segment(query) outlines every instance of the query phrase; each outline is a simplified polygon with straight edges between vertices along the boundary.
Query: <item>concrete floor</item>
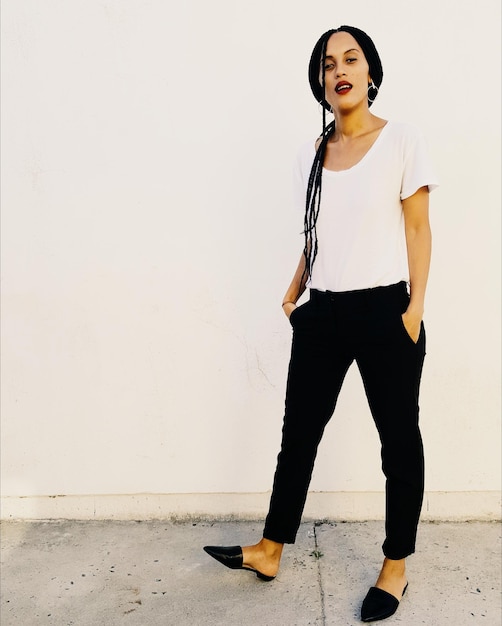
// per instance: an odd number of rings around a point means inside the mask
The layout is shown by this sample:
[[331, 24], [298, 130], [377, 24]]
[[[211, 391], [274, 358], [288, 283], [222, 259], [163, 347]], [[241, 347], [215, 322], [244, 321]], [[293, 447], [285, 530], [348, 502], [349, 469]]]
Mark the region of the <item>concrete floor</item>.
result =
[[[382, 558], [380, 546], [383, 529], [382, 522], [350, 523], [303, 523], [296, 545], [286, 547], [279, 575], [271, 584], [260, 581], [253, 573], [226, 569], [203, 552], [202, 545], [247, 544], [259, 538], [262, 524], [257, 522], [206, 522], [175, 524], [168, 522], [80, 522], [76, 521], [8, 522], [1, 523], [2, 572], [0, 626], [22, 625], [85, 626], [249, 626], [354, 626], [361, 623], [358, 618], [361, 600], [375, 580]], [[389, 624], [440, 626], [502, 626], [501, 597], [501, 528], [499, 523], [467, 523], [423, 523], [420, 528], [418, 552], [408, 560], [409, 588], [396, 614], [382, 623]]]

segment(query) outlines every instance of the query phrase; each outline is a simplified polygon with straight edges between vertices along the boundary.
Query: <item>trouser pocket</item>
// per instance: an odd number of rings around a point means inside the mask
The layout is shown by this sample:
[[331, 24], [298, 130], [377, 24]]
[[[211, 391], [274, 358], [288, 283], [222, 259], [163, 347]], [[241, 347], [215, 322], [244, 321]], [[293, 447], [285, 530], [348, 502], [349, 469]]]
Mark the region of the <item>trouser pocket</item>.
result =
[[421, 321], [420, 326], [420, 330], [419, 335], [416, 342], [414, 339], [413, 339], [406, 328], [401, 314], [399, 320], [400, 318], [400, 327], [402, 334], [404, 334], [406, 339], [411, 343], [416, 346], [419, 342], [422, 335], [424, 331], [424, 328], [423, 321]]

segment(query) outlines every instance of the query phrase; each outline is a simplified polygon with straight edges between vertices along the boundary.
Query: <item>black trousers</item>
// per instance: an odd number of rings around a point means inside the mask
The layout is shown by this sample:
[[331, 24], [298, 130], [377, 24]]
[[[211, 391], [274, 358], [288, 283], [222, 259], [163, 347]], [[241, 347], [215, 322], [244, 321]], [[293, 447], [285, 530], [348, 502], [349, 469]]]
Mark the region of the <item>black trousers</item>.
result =
[[360, 371], [370, 408], [381, 442], [382, 468], [386, 478], [386, 536], [382, 550], [389, 559], [401, 559], [414, 552], [417, 528], [423, 498], [424, 478], [423, 446], [418, 421], [419, 414], [418, 395], [425, 350], [425, 331], [423, 325], [416, 344], [408, 334], [400, 317], [410, 303], [405, 282], [394, 285], [363, 290], [337, 293], [311, 290], [309, 301], [294, 310], [290, 318], [293, 329], [292, 351], [289, 369], [281, 450], [279, 454], [268, 515], [265, 522], [264, 537], [282, 543], [294, 543], [301, 519], [317, 451], [324, 429], [332, 414], [347, 370], [355, 359]]

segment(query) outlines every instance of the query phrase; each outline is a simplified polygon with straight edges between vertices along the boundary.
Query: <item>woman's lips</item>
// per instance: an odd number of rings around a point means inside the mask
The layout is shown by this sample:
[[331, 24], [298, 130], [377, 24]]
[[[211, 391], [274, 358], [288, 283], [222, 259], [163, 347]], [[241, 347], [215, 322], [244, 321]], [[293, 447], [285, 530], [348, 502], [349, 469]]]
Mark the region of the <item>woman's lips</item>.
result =
[[336, 84], [335, 89], [336, 93], [341, 95], [347, 93], [351, 90], [352, 86], [351, 84], [346, 81], [341, 81]]

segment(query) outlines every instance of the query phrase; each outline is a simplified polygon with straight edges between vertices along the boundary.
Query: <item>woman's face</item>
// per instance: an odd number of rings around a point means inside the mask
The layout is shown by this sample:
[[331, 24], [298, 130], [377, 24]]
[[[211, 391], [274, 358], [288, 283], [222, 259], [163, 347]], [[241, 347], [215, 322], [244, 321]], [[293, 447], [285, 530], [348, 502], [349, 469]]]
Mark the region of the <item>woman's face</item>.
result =
[[341, 31], [333, 34], [329, 39], [326, 47], [325, 78], [325, 98], [334, 111], [347, 112], [366, 103], [367, 107], [367, 94], [368, 86], [371, 81], [369, 74], [369, 66], [363, 53], [357, 41], [347, 32]]

